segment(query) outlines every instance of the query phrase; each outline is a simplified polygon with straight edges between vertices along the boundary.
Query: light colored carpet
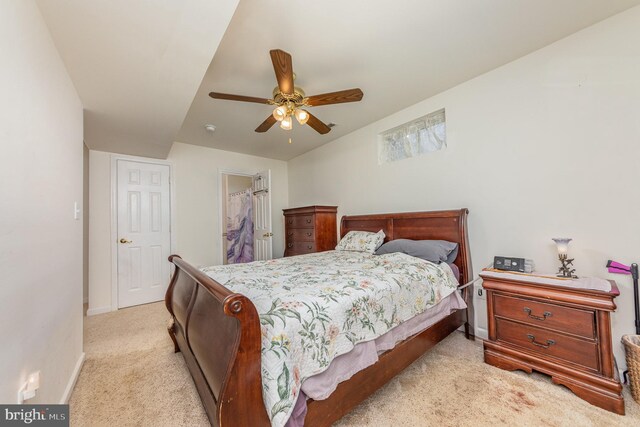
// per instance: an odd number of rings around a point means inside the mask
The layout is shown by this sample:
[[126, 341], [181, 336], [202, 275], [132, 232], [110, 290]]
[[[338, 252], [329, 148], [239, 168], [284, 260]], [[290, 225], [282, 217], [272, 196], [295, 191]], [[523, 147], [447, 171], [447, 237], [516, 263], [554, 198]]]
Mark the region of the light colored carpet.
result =
[[[497, 425], [542, 426], [593, 426], [640, 425], [640, 408], [625, 389], [626, 416], [618, 416], [591, 405], [575, 396], [566, 388], [552, 384], [549, 378], [543, 375], [529, 375], [519, 372], [508, 372], [483, 364], [480, 342], [470, 342], [455, 332], [340, 421], [337, 426], [474, 426]], [[208, 422], [196, 391], [181, 355], [173, 353], [173, 346], [166, 331], [168, 313], [161, 302], [85, 318], [85, 344], [86, 360], [70, 402], [71, 424], [75, 426], [207, 426]]]

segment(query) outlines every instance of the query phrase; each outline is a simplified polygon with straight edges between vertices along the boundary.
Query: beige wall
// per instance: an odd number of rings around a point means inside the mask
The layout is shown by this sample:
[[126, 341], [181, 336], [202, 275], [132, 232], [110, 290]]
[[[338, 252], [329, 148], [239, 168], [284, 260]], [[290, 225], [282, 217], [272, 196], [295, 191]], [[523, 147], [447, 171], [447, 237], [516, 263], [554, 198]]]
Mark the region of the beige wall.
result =
[[0, 92], [3, 98], [0, 104], [0, 144], [2, 148], [0, 163], [0, 267], [3, 276], [0, 286], [0, 323], [3, 349], [0, 353], [0, 403], [16, 403], [18, 393], [31, 371], [41, 371], [41, 389], [29, 403], [59, 403], [67, 397], [82, 361], [82, 240], [83, 226], [82, 215], [74, 221], [74, 201], [83, 206], [83, 119], [81, 103], [37, 7], [32, 0], [0, 1]]
[[283, 209], [288, 207], [287, 162], [179, 143], [174, 143], [168, 159], [173, 162], [176, 187], [177, 227], [177, 252], [195, 265], [209, 265], [222, 263], [221, 231], [219, 195], [220, 184], [218, 180], [220, 170], [251, 174], [271, 169], [271, 193], [273, 234], [273, 257], [281, 257], [284, 251]]
[[111, 285], [111, 164], [111, 154], [90, 149], [89, 176], [90, 186], [89, 209], [89, 262], [88, 315], [111, 311], [112, 290]]
[[228, 181], [227, 188], [228, 194], [235, 193], [233, 192], [243, 191], [248, 188], [252, 188], [252, 178], [250, 177], [230, 174], [226, 176]]
[[[273, 249], [275, 258], [282, 256], [284, 250], [282, 209], [288, 207], [288, 186], [286, 162], [190, 145], [175, 142], [167, 159], [173, 166], [173, 178], [175, 193], [175, 232], [177, 247], [174, 251], [196, 266], [220, 264], [222, 260], [221, 234], [220, 185], [218, 181], [221, 171], [252, 174], [269, 169], [271, 170], [272, 187]], [[111, 154], [92, 150], [90, 154], [90, 225], [89, 314], [95, 314], [111, 310], [111, 223], [110, 217], [111, 189]]]
[[[640, 7], [636, 7], [513, 62], [374, 123], [289, 162], [289, 199], [292, 206], [315, 204], [339, 205], [340, 214], [446, 209], [470, 207], [470, 242], [475, 272], [490, 263], [494, 254], [533, 258], [539, 270], [552, 272], [558, 267], [552, 237], [566, 236], [574, 238], [570, 248], [578, 273], [616, 279], [623, 294], [617, 299], [618, 309], [613, 319], [614, 343], [618, 364], [624, 364], [620, 335], [633, 332], [633, 306], [631, 282], [628, 276], [613, 276], [605, 273], [604, 265], [609, 257], [627, 263], [639, 260], [640, 225], [637, 186], [640, 181], [640, 41]], [[443, 107], [446, 108], [448, 148], [443, 151], [384, 165], [377, 164], [377, 133]]]
[[89, 187], [89, 149], [83, 142], [83, 303], [87, 303], [88, 301], [89, 266]]

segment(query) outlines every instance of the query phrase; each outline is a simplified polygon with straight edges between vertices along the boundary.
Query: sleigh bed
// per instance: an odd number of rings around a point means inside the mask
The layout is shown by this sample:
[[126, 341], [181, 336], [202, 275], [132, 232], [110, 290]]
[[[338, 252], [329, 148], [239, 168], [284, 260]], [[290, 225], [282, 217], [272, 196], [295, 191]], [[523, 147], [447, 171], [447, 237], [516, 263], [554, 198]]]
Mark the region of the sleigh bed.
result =
[[[271, 422], [263, 400], [262, 332], [259, 314], [254, 303], [242, 294], [233, 292], [175, 254], [168, 259], [177, 267], [166, 294], [166, 305], [173, 318], [168, 330], [177, 351], [182, 352], [211, 424], [215, 426], [268, 426]], [[473, 310], [471, 289], [467, 287], [460, 291], [468, 308], [455, 310], [427, 328], [406, 339], [380, 355], [377, 362], [359, 371], [349, 379], [339, 383], [333, 392], [323, 400], [307, 399], [304, 426], [328, 426], [339, 419], [452, 332], [463, 326], [467, 338], [473, 339]], [[350, 216], [342, 217], [340, 233], [342, 237], [350, 231], [385, 231], [385, 241], [397, 239], [428, 240], [447, 240], [458, 244], [458, 256], [453, 262], [459, 271], [459, 283], [464, 284], [471, 280], [472, 274], [466, 223], [467, 209], [460, 210]]]

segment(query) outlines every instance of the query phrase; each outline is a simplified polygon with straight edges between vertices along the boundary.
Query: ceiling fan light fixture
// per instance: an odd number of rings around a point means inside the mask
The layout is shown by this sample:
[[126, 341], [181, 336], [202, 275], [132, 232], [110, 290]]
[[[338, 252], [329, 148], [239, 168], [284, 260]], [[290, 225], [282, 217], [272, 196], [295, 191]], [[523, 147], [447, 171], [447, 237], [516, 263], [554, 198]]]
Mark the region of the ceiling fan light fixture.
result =
[[326, 124], [303, 108], [362, 101], [363, 93], [361, 89], [356, 88], [310, 96], [307, 96], [304, 90], [294, 84], [296, 76], [293, 72], [292, 58], [290, 54], [280, 49], [273, 49], [269, 52], [278, 85], [272, 91], [272, 99], [257, 97], [237, 95], [215, 92], [210, 92], [209, 97], [216, 99], [238, 101], [270, 105], [274, 110], [255, 130], [255, 132], [262, 133], [266, 132], [278, 122], [283, 130], [292, 130], [294, 116], [301, 126], [307, 124], [319, 134], [324, 135], [331, 131], [331, 126]]
[[282, 105], [275, 108], [272, 114], [274, 118], [278, 121], [281, 121], [287, 117], [287, 107], [283, 105]]
[[300, 109], [299, 108], [295, 110], [294, 114], [296, 118], [300, 125], [305, 125], [309, 119], [309, 114], [306, 110]]
[[291, 130], [292, 128], [292, 120], [291, 116], [285, 116], [280, 122], [280, 128], [281, 128], [285, 130]]

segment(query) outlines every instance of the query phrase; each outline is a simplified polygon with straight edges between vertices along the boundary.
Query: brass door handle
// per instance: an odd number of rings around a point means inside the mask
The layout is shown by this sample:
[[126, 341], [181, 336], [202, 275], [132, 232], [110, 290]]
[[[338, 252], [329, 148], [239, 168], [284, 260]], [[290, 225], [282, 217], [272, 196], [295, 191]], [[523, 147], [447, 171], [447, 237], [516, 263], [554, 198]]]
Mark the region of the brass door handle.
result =
[[268, 233], [263, 234], [263, 237], [272, 237], [273, 235], [274, 234], [270, 232]]
[[133, 242], [124, 238], [122, 238], [118, 241], [122, 244], [132, 243]]

